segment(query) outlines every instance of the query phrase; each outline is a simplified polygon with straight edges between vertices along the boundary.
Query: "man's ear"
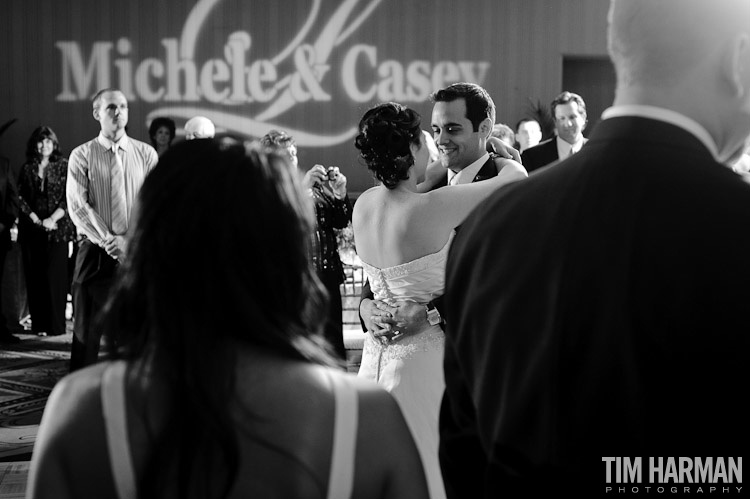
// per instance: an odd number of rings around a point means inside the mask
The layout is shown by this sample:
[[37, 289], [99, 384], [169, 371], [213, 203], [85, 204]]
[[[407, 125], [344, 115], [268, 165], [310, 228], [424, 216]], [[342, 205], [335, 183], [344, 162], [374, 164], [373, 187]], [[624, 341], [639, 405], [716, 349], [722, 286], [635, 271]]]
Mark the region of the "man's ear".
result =
[[485, 139], [489, 137], [492, 131], [493, 126], [492, 122], [489, 118], [485, 118], [480, 124], [478, 130], [479, 132]]
[[98, 106], [93, 109], [93, 116], [96, 121], [99, 121], [99, 106]]
[[750, 39], [746, 33], [742, 33], [733, 38], [725, 50], [725, 56], [722, 65], [723, 74], [730, 86], [733, 97], [740, 99], [744, 97], [749, 90], [748, 86], [750, 83], [750, 67], [748, 67], [748, 60], [750, 60]]

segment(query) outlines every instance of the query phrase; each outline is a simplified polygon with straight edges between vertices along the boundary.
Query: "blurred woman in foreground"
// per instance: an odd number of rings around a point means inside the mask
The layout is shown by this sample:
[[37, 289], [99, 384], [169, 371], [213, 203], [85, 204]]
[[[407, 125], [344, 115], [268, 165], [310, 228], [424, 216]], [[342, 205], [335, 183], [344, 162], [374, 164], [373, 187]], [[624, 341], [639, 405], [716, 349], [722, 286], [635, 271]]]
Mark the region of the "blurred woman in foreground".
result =
[[[106, 331], [112, 331], [120, 360], [98, 364], [66, 376], [54, 389], [44, 414], [31, 463], [29, 497], [133, 497], [426, 498], [426, 484], [418, 454], [396, 403], [384, 390], [337, 370], [319, 331], [325, 309], [318, 280], [308, 262], [307, 241], [313, 214], [292, 170], [281, 156], [263, 153], [240, 144], [205, 140], [183, 142], [168, 150], [141, 190], [125, 261], [105, 314]], [[202, 244], [207, 226], [214, 230], [213, 244]]]

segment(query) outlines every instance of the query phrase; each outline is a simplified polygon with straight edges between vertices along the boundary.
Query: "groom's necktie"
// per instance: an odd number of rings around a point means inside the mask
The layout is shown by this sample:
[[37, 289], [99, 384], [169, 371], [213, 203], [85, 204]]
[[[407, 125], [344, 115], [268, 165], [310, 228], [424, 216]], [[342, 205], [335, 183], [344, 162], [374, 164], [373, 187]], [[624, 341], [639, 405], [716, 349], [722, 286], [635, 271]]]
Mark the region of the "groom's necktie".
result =
[[112, 147], [113, 158], [111, 163], [110, 178], [111, 221], [111, 226], [112, 232], [116, 235], [123, 235], [127, 230], [127, 218], [125, 188], [124, 171], [122, 160], [119, 151], [119, 146], [115, 143]]

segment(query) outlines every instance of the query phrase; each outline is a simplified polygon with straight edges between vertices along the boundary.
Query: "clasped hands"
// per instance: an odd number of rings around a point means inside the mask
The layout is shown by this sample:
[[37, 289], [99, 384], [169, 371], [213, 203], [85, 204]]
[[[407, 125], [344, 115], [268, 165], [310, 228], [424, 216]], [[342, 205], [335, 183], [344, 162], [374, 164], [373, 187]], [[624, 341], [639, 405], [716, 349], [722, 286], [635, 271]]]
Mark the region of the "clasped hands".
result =
[[43, 220], [34, 214], [32, 214], [31, 219], [33, 223], [37, 226], [42, 228], [46, 231], [52, 231], [57, 229], [57, 225], [55, 220], [50, 217], [43, 219]]
[[103, 247], [104, 249], [110, 257], [118, 261], [121, 261], [125, 253], [125, 248], [126, 242], [124, 237], [120, 235], [116, 235], [108, 234], [106, 238], [103, 241]]
[[392, 306], [383, 301], [366, 298], [360, 302], [360, 313], [368, 333], [374, 341], [387, 343], [401, 339], [403, 336], [417, 332], [429, 327], [429, 323], [427, 319], [426, 306], [411, 300], [400, 301]]

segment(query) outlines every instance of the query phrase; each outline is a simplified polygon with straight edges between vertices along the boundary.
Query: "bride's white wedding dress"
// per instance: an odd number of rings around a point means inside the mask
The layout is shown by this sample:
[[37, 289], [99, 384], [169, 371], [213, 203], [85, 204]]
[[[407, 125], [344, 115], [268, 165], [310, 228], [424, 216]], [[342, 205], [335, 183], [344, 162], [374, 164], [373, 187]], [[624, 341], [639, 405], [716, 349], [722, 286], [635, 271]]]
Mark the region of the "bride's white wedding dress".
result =
[[[421, 456], [427, 478], [431, 499], [444, 499], [445, 493], [438, 458], [438, 422], [440, 406], [445, 386], [443, 372], [444, 335], [439, 325], [435, 325], [406, 336], [392, 343], [382, 344], [375, 341], [368, 335], [365, 339], [359, 376], [374, 380], [392, 394], [398, 403], [414, 438]], [[440, 251], [400, 265], [381, 269], [362, 262], [375, 298], [392, 305], [399, 301], [410, 300], [423, 304], [444, 293], [445, 266], [449, 248], [454, 233]]]

